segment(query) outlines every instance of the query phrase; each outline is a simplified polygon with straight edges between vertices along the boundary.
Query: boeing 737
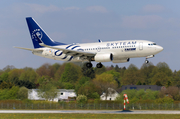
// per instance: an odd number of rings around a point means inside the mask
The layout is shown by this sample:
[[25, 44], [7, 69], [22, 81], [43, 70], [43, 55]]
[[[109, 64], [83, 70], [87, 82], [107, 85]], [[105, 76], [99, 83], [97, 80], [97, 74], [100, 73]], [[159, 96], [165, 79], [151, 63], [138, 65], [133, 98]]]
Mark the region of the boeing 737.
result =
[[14, 47], [17, 48], [32, 51], [33, 54], [39, 56], [56, 60], [59, 60], [73, 62], [87, 62], [86, 65], [89, 68], [93, 67], [92, 66], [92, 61], [98, 62], [96, 66], [97, 68], [101, 68], [103, 66], [101, 62], [107, 62], [120, 63], [129, 62], [130, 58], [145, 57], [145, 61], [146, 63], [150, 62], [146, 59], [154, 57], [154, 55], [162, 51], [163, 47], [160, 46], [153, 42], [145, 40], [126, 40], [116, 41], [102, 42], [100, 39], [99, 42], [93, 43], [76, 44], [74, 43], [70, 44], [60, 43], [62, 42], [57, 42], [51, 39], [38, 24], [32, 17], [27, 17], [26, 19], [30, 34], [34, 47], [34, 49], [18, 47]]

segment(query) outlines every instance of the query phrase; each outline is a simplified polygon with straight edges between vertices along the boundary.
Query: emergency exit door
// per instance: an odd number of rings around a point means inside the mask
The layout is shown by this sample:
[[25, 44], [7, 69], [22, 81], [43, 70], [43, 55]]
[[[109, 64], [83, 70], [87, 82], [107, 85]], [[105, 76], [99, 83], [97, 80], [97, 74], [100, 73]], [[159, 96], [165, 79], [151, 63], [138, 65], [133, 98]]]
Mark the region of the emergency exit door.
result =
[[139, 45], [139, 50], [143, 50], [143, 42], [140, 42]]

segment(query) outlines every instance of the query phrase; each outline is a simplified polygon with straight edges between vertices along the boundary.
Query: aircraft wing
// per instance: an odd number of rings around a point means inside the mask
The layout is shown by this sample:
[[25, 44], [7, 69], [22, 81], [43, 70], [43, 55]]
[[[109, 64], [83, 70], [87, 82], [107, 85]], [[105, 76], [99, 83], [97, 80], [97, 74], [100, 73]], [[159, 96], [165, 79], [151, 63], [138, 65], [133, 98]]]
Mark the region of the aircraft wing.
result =
[[37, 49], [33, 49], [20, 47], [13, 47], [16, 48], [25, 50], [34, 51], [42, 51], [44, 50]]
[[39, 41], [39, 45], [42, 46], [47, 47], [53, 49], [62, 51], [64, 54], [73, 56], [74, 58], [77, 57], [84, 58], [91, 57], [96, 55], [96, 53], [88, 52], [81, 51], [75, 50], [71, 50], [63, 48], [51, 46], [44, 44], [42, 40], [37, 36], [37, 35], [36, 33], [35, 35]]
[[82, 57], [86, 57], [91, 56], [89, 57], [94, 56], [96, 55], [96, 53], [88, 52], [73, 50], [63, 48], [57, 47], [46, 45], [44, 43], [40, 43], [40, 45], [45, 47], [52, 48], [53, 49], [62, 51], [64, 54], [74, 56], [74, 57], [78, 56]]

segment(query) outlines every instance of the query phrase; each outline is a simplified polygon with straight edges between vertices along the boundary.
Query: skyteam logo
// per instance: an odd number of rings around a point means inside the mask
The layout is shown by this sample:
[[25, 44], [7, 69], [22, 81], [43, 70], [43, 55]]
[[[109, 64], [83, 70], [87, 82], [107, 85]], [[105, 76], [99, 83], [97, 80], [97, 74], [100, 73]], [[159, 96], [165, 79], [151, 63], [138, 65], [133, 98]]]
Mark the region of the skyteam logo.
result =
[[35, 39], [37, 42], [38, 40], [36, 37], [36, 36], [40, 39], [42, 39], [43, 35], [40, 29], [34, 29], [36, 30], [32, 31], [32, 39]]
[[[58, 56], [61, 57], [61, 59], [66, 60], [66, 61], [71, 61], [73, 59], [73, 56], [70, 55], [69, 56], [67, 54], [64, 54], [64, 56], [63, 56], [63, 51], [57, 50], [57, 51], [56, 50], [54, 54], [55, 56]], [[71, 50], [83, 51], [83, 49], [79, 47], [81, 47], [75, 44], [70, 44], [70, 45], [66, 46], [66, 49], [70, 49]], [[69, 57], [70, 56], [70, 57]]]

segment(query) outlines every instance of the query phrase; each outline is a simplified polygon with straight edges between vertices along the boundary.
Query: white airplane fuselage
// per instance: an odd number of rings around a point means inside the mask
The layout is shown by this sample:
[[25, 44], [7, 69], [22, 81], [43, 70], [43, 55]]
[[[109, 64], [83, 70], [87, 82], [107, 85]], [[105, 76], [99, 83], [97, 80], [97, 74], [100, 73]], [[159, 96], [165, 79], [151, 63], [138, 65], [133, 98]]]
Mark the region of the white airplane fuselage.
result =
[[[163, 49], [162, 47], [158, 45], [154, 45], [153, 42], [145, 40], [123, 40], [121, 41], [100, 42], [94, 43], [76, 44], [71, 44], [67, 45], [55, 46], [56, 47], [66, 48], [68, 49], [75, 50], [80, 51], [78, 50], [89, 52], [107, 54], [112, 53], [114, 58], [112, 61], [112, 63], [114, 59], [114, 63], [120, 63], [124, 61], [122, 60], [129, 58], [146, 57], [154, 55], [162, 51]], [[43, 57], [53, 59], [55, 60], [68, 61], [76, 62], [89, 61], [79, 57], [72, 57], [71, 59], [71, 55], [64, 54], [62, 51], [49, 48], [39, 48], [43, 50], [42, 52], [37, 51], [39, 52], [34, 51], [33, 54]], [[102, 60], [101, 62], [103, 62]], [[106, 62], [105, 60], [104, 62]]]

